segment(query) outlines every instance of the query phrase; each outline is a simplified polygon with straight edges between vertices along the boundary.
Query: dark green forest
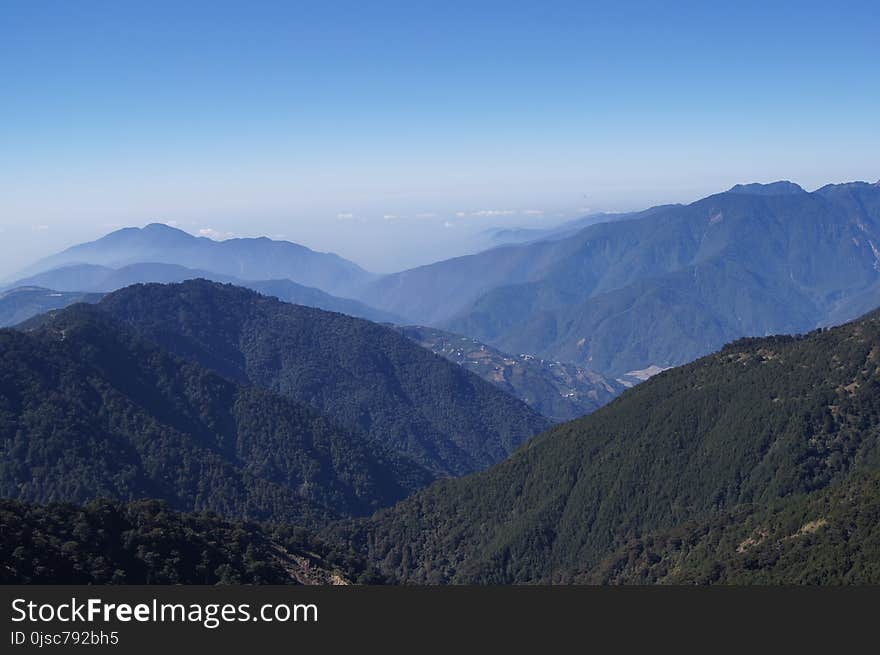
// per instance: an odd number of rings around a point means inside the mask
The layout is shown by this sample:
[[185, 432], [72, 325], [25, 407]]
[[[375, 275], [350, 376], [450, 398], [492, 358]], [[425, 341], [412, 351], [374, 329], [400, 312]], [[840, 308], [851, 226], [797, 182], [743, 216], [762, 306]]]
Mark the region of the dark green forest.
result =
[[83, 502], [104, 496], [118, 499], [161, 498], [178, 510], [211, 510], [232, 518], [287, 520], [313, 527], [335, 516], [365, 514], [399, 499], [434, 479], [425, 469], [362, 435], [339, 427], [294, 400], [256, 388], [237, 385], [192, 363], [185, 362], [140, 339], [92, 305], [76, 305], [57, 313], [43, 327], [27, 332], [0, 330], [0, 493], [4, 497], [36, 502], [64, 501]]
[[425, 350], [387, 327], [345, 315], [284, 303], [241, 288], [195, 279], [181, 284], [132, 286], [105, 297], [97, 306], [147, 339], [188, 360], [193, 361], [241, 383], [261, 387], [303, 403], [342, 426], [363, 431], [390, 450], [410, 458], [440, 475], [460, 475], [485, 468], [505, 458], [527, 439], [550, 426], [550, 422], [528, 406], [471, 373]]
[[[476, 583], [702, 584], [781, 583], [830, 584], [880, 582], [880, 550], [880, 311], [838, 328], [817, 330], [807, 335], [742, 339], [692, 364], [661, 373], [588, 416], [551, 429], [521, 446], [507, 459], [483, 472], [430, 484], [434, 474], [355, 426], [341, 428], [289, 394], [251, 384], [248, 371], [275, 372], [276, 387], [292, 379], [302, 391], [313, 373], [317, 381], [330, 365], [305, 356], [298, 366], [257, 333], [295, 340], [309, 330], [310, 314], [274, 315], [275, 302], [243, 290], [241, 312], [261, 319], [242, 332], [236, 313], [218, 310], [241, 290], [199, 282], [169, 287], [134, 287], [134, 310], [80, 304], [28, 323], [24, 331], [0, 330], [0, 494], [14, 500], [4, 505], [3, 562], [13, 580], [234, 582], [311, 581], [291, 563], [310, 553], [349, 580], [415, 584]], [[382, 349], [361, 351], [336, 386], [372, 379], [374, 395], [403, 374], [379, 375], [394, 357]], [[180, 359], [143, 336], [177, 341]], [[338, 331], [362, 327], [329, 323], [320, 311], [318, 325]], [[87, 507], [25, 504], [67, 501], [81, 504], [112, 497]], [[449, 391], [445, 412], [459, 406], [460, 388]], [[221, 376], [194, 362], [210, 354]], [[158, 307], [155, 326], [146, 318], [150, 302]], [[453, 366], [423, 350], [427, 362]], [[323, 353], [321, 337], [310, 334], [314, 348]], [[270, 316], [261, 315], [261, 302], [270, 302]]]
[[224, 520], [214, 514], [180, 514], [158, 501], [140, 501], [128, 504], [102, 500], [92, 502], [83, 507], [66, 504], [35, 505], [0, 499], [0, 584], [380, 584], [383, 580], [354, 553], [320, 541], [303, 529]]
[[[880, 313], [850, 324], [804, 336], [741, 340], [693, 364], [662, 373], [589, 416], [557, 427], [528, 443], [512, 457], [488, 471], [457, 480], [442, 481], [370, 519], [336, 526], [333, 532], [364, 550], [387, 573], [409, 583], [517, 583], [582, 581], [611, 555], [635, 540], [688, 524], [710, 522], [744, 507], [768, 507], [783, 499], [806, 498], [880, 467]], [[877, 572], [860, 559], [849, 578], [876, 579]], [[777, 564], [768, 563], [768, 579], [789, 580]]]
[[770, 507], [746, 505], [668, 530], [633, 540], [593, 569], [572, 574], [570, 581], [576, 584], [736, 584], [801, 584], [812, 585], [877, 584], [880, 580], [880, 473], [857, 475], [818, 493], [800, 494], [772, 503]]

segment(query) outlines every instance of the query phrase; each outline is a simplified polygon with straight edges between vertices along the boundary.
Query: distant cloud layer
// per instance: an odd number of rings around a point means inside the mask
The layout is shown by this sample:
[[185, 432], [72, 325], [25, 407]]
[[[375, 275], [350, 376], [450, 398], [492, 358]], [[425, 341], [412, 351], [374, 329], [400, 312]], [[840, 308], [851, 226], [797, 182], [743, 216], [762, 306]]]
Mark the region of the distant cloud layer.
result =
[[232, 238], [236, 236], [233, 232], [225, 232], [216, 230], [210, 227], [198, 229], [199, 236], [206, 237], [216, 241], [220, 241]]
[[472, 213], [473, 216], [484, 217], [503, 216], [507, 216], [514, 215], [516, 212], [513, 210], [486, 209], [473, 212]]

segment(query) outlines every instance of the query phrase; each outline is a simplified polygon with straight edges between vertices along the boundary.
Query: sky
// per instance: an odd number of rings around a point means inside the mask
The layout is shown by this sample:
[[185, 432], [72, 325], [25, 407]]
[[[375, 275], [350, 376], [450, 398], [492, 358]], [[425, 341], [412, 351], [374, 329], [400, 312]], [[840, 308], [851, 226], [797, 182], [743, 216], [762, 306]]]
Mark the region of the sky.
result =
[[484, 231], [498, 226], [549, 226], [595, 211], [625, 211], [668, 202], [689, 202], [742, 182], [790, 179], [810, 190], [830, 182], [880, 179], [880, 11], [875, 2], [492, 2], [160, 2], [60, 2], [0, 0], [0, 278], [8, 277], [38, 258], [121, 227], [160, 221], [215, 238], [268, 235], [339, 253], [378, 273], [398, 270], [481, 247]]

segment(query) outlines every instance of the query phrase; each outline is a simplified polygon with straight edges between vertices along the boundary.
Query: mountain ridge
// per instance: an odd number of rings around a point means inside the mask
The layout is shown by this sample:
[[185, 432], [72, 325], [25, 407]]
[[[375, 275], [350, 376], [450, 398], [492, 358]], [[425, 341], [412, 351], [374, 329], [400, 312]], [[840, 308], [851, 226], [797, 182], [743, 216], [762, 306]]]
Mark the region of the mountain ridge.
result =
[[0, 291], [0, 328], [11, 326], [21, 323], [35, 316], [53, 310], [62, 309], [74, 303], [83, 302], [92, 303], [100, 300], [101, 294], [70, 292], [60, 292], [56, 290], [39, 287], [27, 286]]
[[237, 287], [194, 279], [180, 284], [131, 286], [104, 297], [96, 307], [123, 322], [142, 337], [237, 382], [256, 386], [291, 397], [342, 425], [362, 430], [388, 447], [443, 475], [459, 475], [483, 468], [500, 460], [525, 440], [547, 427], [550, 422], [519, 400], [499, 390], [477, 376], [411, 342], [391, 328], [357, 318], [287, 303]]
[[240, 385], [172, 355], [140, 337], [94, 305], [78, 304], [26, 324], [21, 330], [0, 329], [0, 402], [0, 434], [5, 435], [0, 455], [0, 488], [3, 496], [31, 502], [71, 501], [86, 502], [103, 496], [124, 500], [158, 496], [178, 510], [195, 511], [210, 509], [231, 518], [247, 517], [290, 521], [312, 527], [332, 516], [365, 513], [401, 498], [434, 478], [427, 471], [357, 432], [344, 429], [302, 404], [265, 390]]
[[737, 184], [726, 192], [733, 193], [759, 195], [790, 195], [807, 193], [801, 186], [787, 180], [764, 184], [760, 183]]
[[[880, 310], [846, 325], [805, 335], [741, 339], [691, 364], [660, 373], [591, 415], [556, 427], [528, 442], [510, 458], [486, 471], [464, 478], [439, 482], [365, 520], [335, 525], [328, 533], [348, 539], [382, 569], [404, 583], [476, 583], [487, 584], [566, 582], [598, 570], [606, 559], [636, 539], [670, 530], [691, 522], [704, 523], [748, 505], [768, 506], [777, 501], [794, 503], [880, 469]], [[880, 571], [860, 570], [876, 582]]]
[[812, 193], [782, 195], [716, 194], [690, 205], [661, 212], [646, 219], [594, 226], [568, 241], [571, 249], [529, 281], [499, 286], [487, 292], [453, 318], [440, 322], [443, 328], [470, 335], [504, 350], [530, 352], [542, 357], [575, 363], [614, 376], [653, 364], [667, 366], [685, 363], [738, 337], [807, 331], [830, 320], [852, 320], [871, 300], [855, 301], [860, 295], [871, 294], [880, 270], [875, 250], [880, 242], [880, 195], [876, 187], [859, 186], [853, 191], [836, 187]]
[[[146, 283], [168, 283], [181, 282], [192, 279], [204, 279], [248, 288], [284, 301], [342, 313], [376, 322], [403, 323], [402, 317], [367, 306], [356, 300], [334, 296], [317, 288], [305, 286], [287, 279], [246, 281], [230, 276], [189, 268], [175, 264], [166, 264], [151, 262], [138, 262], [118, 269], [90, 264], [73, 264], [55, 269], [13, 282], [4, 294], [19, 288], [36, 286], [55, 292], [84, 295], [109, 293], [133, 284]], [[18, 322], [42, 312], [34, 311], [28, 316], [20, 318]], [[56, 302], [45, 309], [56, 309], [61, 306]], [[92, 300], [96, 301], [100, 297], [92, 295]]]
[[175, 264], [250, 280], [280, 279], [287, 278], [306, 286], [316, 287], [329, 293], [339, 292], [364, 283], [375, 277], [356, 264], [332, 253], [320, 253], [293, 242], [272, 240], [266, 237], [250, 238], [233, 238], [218, 242], [205, 236], [197, 237], [181, 230], [161, 223], [152, 223], [143, 228], [128, 227], [112, 232], [94, 241], [76, 245], [37, 262], [17, 276], [30, 276], [68, 264], [90, 264], [117, 268], [141, 262]]
[[850, 320], [871, 304], [880, 270], [880, 186], [864, 183], [831, 184], [809, 193], [791, 182], [740, 185], [685, 205], [660, 206], [613, 221], [591, 225], [561, 239], [508, 245], [392, 274], [366, 284], [356, 295], [368, 304], [401, 314], [411, 322], [466, 335], [508, 352], [524, 352], [589, 368], [611, 377], [653, 366], [666, 367], [688, 362], [738, 337], [807, 331], [819, 325]]

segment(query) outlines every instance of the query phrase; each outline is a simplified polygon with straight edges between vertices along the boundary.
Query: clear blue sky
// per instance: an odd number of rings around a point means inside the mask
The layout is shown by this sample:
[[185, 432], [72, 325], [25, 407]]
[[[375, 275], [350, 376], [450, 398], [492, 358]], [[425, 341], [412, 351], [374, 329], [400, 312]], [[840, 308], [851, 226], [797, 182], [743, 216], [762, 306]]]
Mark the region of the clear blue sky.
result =
[[352, 257], [374, 270], [386, 270], [447, 254], [462, 237], [497, 224], [551, 223], [590, 210], [621, 210], [671, 201], [689, 201], [739, 182], [791, 179], [810, 189], [826, 182], [880, 178], [880, 10], [876, 2], [607, 2], [172, 2], [3, 2], [0, 12], [0, 276], [59, 246], [95, 237], [118, 225], [139, 225], [157, 219], [195, 231], [277, 235]]

